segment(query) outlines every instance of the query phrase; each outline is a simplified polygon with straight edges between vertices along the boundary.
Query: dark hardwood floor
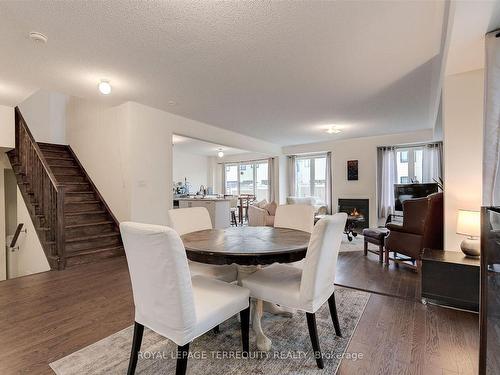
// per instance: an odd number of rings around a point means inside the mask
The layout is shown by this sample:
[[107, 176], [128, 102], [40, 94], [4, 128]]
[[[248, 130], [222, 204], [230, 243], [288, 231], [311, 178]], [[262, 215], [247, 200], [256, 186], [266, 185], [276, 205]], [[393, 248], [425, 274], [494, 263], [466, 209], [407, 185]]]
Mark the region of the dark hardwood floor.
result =
[[344, 286], [390, 296], [394, 296], [409, 299], [420, 299], [420, 275], [416, 273], [412, 270], [402, 265], [398, 268], [391, 262], [389, 267], [385, 267], [378, 262], [378, 255], [370, 253], [366, 256], [363, 255], [363, 250], [339, 253], [336, 278], [336, 284]]
[[[133, 324], [133, 304], [130, 283], [125, 258], [117, 258], [94, 264], [84, 265], [62, 271], [53, 271], [0, 282], [0, 374], [51, 374], [50, 363]], [[433, 306], [424, 306], [413, 299], [405, 299], [372, 294], [347, 351], [351, 353], [363, 352], [363, 360], [342, 360], [339, 374], [445, 374], [458, 372], [474, 374], [476, 369], [478, 344], [477, 315]], [[366, 278], [362, 285], [390, 286], [395, 291], [406, 289], [394, 280], [386, 283], [376, 278], [373, 264], [378, 267], [378, 263], [370, 258], [364, 263], [355, 262], [356, 253], [340, 257], [339, 270], [339, 282], [345, 283], [349, 278], [348, 273], [353, 273], [351, 279]], [[347, 271], [349, 262], [357, 263], [359, 268]], [[415, 292], [404, 292], [411, 296]], [[363, 269], [367, 275], [362, 277]]]
[[339, 375], [352, 374], [417, 374], [421, 375], [448, 374], [477, 374], [478, 364], [479, 333], [478, 328], [478, 315], [461, 311], [443, 308], [403, 299], [372, 294], [347, 350], [351, 353], [363, 353], [363, 360], [343, 360], [339, 369]]
[[80, 266], [62, 271], [51, 271], [0, 282], [0, 374], [53, 374], [48, 364], [126, 327], [133, 323], [133, 305], [130, 282], [125, 257], [120, 257], [112, 260]]

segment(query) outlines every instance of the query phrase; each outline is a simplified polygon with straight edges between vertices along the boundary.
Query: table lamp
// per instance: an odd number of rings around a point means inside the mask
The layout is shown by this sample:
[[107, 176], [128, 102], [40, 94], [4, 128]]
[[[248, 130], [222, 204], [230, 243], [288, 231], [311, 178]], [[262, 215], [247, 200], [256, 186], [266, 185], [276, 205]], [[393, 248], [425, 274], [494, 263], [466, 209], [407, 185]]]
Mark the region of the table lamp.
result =
[[457, 234], [465, 235], [468, 237], [462, 241], [461, 245], [461, 249], [466, 256], [477, 257], [480, 255], [480, 243], [479, 239], [480, 233], [480, 211], [462, 210], [461, 208], [458, 212], [457, 229]]

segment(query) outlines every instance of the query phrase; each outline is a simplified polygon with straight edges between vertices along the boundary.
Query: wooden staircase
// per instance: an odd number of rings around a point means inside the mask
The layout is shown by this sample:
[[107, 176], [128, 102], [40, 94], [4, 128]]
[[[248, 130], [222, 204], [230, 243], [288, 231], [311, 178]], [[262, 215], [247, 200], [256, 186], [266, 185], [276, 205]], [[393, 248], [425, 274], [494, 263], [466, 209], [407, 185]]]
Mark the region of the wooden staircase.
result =
[[60, 270], [75, 265], [97, 261], [106, 258], [124, 255], [118, 222], [79, 161], [70, 146], [35, 142], [31, 133], [18, 108], [16, 107], [15, 116], [16, 148], [7, 153], [16, 176], [18, 184], [45, 253], [51, 268]]

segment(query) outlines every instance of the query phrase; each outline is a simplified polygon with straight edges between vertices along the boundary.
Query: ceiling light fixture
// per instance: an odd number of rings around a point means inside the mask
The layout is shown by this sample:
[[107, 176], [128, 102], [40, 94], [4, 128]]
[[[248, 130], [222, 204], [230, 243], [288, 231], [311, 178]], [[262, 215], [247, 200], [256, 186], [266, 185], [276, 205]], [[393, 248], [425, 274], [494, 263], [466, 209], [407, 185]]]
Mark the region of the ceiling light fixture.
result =
[[47, 36], [39, 32], [33, 31], [29, 33], [29, 36], [31, 40], [37, 43], [41, 43], [43, 44], [47, 43], [48, 39]]
[[218, 151], [217, 155], [220, 159], [221, 158], [225, 155], [224, 154], [222, 150], [222, 148], [219, 148]]
[[325, 131], [329, 134], [337, 134], [341, 132], [341, 130], [336, 126], [330, 125], [328, 129]]
[[111, 92], [111, 86], [108, 80], [101, 80], [98, 85], [98, 88], [100, 92], [104, 95], [109, 95]]

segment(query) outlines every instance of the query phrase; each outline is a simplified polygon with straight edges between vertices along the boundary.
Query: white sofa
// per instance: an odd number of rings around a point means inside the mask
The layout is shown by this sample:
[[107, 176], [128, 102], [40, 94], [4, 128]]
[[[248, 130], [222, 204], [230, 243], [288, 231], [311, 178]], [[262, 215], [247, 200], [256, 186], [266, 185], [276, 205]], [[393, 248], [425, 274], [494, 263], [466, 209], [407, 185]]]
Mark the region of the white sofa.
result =
[[320, 215], [327, 214], [328, 209], [326, 205], [317, 204], [317, 201], [315, 197], [298, 197], [290, 196], [286, 198], [286, 203], [289, 204], [301, 204], [313, 206], [315, 209], [315, 213], [316, 215]]

